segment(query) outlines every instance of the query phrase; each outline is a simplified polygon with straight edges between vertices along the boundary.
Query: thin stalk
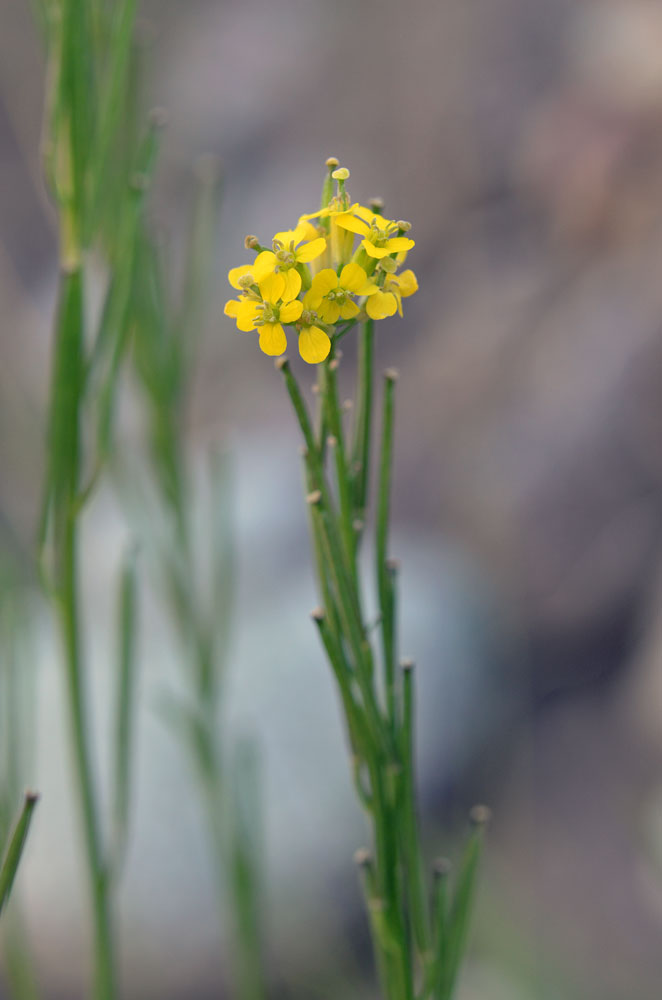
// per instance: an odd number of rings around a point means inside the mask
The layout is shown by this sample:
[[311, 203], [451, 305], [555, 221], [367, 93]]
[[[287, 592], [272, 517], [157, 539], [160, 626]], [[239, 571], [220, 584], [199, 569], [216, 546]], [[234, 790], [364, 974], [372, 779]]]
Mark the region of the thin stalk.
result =
[[394, 732], [396, 723], [395, 657], [395, 630], [394, 587], [387, 554], [390, 508], [390, 494], [393, 452], [394, 390], [394, 384], [398, 374], [390, 368], [385, 374], [382, 431], [377, 499], [376, 542], [376, 565], [377, 585], [380, 610], [387, 714]]
[[336, 371], [338, 366], [338, 360], [332, 357], [325, 364], [324, 403], [328, 426], [335, 443], [331, 449], [334, 459], [340, 511], [340, 524], [343, 541], [354, 580], [354, 584], [358, 591], [358, 582], [356, 564], [356, 538], [352, 508], [351, 487], [346, 458], [344, 436], [338, 400]]
[[369, 319], [363, 323], [359, 342], [358, 371], [357, 404], [355, 431], [352, 457], [353, 495], [356, 516], [363, 519], [367, 500], [369, 476], [372, 411], [372, 395], [374, 322]]
[[414, 666], [411, 661], [403, 661], [403, 714], [401, 738], [401, 755], [403, 771], [403, 803], [401, 819], [410, 911], [415, 943], [420, 957], [426, 956], [429, 945], [429, 925], [427, 917], [427, 905], [425, 891], [416, 805], [415, 771], [413, 738], [414, 728], [414, 699], [413, 680]]
[[83, 823], [84, 844], [91, 886], [94, 933], [95, 976], [94, 995], [97, 1000], [113, 1000], [117, 994], [108, 872], [103, 857], [86, 719], [86, 700], [80, 651], [79, 616], [79, 593], [77, 569], [77, 525], [75, 517], [70, 517], [62, 552], [62, 591], [60, 595], [60, 621], [65, 651], [66, 685], [75, 768]]
[[61, 301], [58, 315], [51, 401], [51, 437], [49, 453], [50, 465], [48, 477], [55, 559], [53, 588], [64, 653], [65, 680], [75, 772], [83, 826], [84, 845], [90, 882], [94, 929], [95, 973], [95, 1000], [113, 1000], [116, 994], [114, 953], [109, 895], [109, 879], [103, 855], [87, 725], [87, 703], [80, 643], [80, 599], [77, 558], [79, 517], [78, 486], [80, 475], [80, 409], [84, 390], [83, 369], [83, 288], [81, 271], [77, 269], [61, 277]]

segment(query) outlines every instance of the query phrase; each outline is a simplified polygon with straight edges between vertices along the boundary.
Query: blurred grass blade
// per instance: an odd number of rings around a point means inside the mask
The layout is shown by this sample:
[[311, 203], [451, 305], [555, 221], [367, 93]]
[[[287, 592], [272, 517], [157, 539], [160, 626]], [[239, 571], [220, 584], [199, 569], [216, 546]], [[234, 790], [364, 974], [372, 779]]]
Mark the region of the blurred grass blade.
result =
[[197, 165], [198, 180], [186, 262], [186, 271], [181, 304], [177, 326], [177, 335], [181, 343], [181, 355], [187, 372], [200, 334], [201, 321], [205, 306], [206, 295], [216, 258], [214, 247], [220, 188], [220, 175], [218, 161], [210, 155], [200, 159]]
[[33, 812], [39, 796], [34, 793], [26, 792], [22, 811], [15, 828], [0, 869], [0, 914], [9, 897], [20, 861], [27, 837]]
[[49, 460], [41, 520], [40, 541], [42, 547], [46, 540], [50, 515], [54, 520], [53, 528], [58, 538], [62, 536], [69, 501], [77, 491], [79, 472], [79, 413], [81, 393], [83, 387], [82, 284], [80, 271], [76, 270], [68, 275], [63, 273], [56, 326], [56, 338], [49, 412]]
[[231, 873], [238, 933], [238, 956], [237, 967], [239, 980], [237, 994], [245, 1000], [261, 1000], [264, 996], [264, 979], [262, 965], [261, 900], [261, 865], [262, 853], [259, 834], [263, 827], [260, 815], [260, 767], [254, 743], [239, 740], [233, 756], [232, 779], [232, 856]]
[[109, 54], [109, 65], [106, 82], [100, 97], [99, 119], [91, 172], [92, 182], [92, 192], [90, 202], [89, 225], [95, 226], [99, 213], [99, 202], [104, 190], [104, 181], [108, 170], [109, 154], [113, 137], [125, 110], [125, 106], [129, 96], [130, 76], [130, 60], [136, 9], [136, 0], [125, 0], [116, 4], [112, 16], [108, 42]]
[[136, 634], [137, 612], [136, 553], [131, 551], [125, 559], [120, 578], [118, 610], [118, 633], [120, 641], [115, 726], [114, 768], [114, 863], [116, 867], [121, 866], [126, 849], [130, 796], [135, 707], [136, 673]]
[[475, 892], [478, 869], [483, 847], [485, 828], [489, 820], [489, 810], [482, 806], [476, 806], [471, 813], [471, 818], [474, 828], [466, 846], [458, 876], [449, 916], [446, 943], [446, 960], [445, 967], [441, 969], [441, 987], [438, 995], [440, 1000], [451, 1000], [455, 986], [461, 962], [465, 951]]

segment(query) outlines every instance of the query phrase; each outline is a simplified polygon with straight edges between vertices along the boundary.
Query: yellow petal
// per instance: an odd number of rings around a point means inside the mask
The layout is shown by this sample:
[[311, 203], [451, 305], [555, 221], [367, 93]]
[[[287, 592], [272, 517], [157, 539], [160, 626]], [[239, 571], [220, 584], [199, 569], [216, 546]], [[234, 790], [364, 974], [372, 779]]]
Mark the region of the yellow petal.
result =
[[277, 303], [283, 295], [286, 285], [285, 275], [281, 272], [272, 272], [263, 276], [259, 283], [260, 292], [264, 300], [272, 304]]
[[408, 297], [414, 294], [418, 289], [418, 283], [415, 274], [412, 270], [406, 270], [396, 276], [396, 280], [401, 297]]
[[389, 255], [391, 251], [385, 247], [377, 247], [367, 239], [363, 239], [361, 244], [368, 254], [370, 256], [377, 259], [380, 259]]
[[364, 220], [369, 226], [374, 220], [382, 231], [390, 222], [390, 221], [366, 207], [361, 205], [358, 205], [353, 208], [354, 213]]
[[389, 253], [407, 251], [415, 246], [415, 241], [405, 237], [395, 237], [388, 240], [386, 244]]
[[323, 297], [338, 286], [338, 278], [335, 272], [332, 268], [326, 268], [317, 273], [312, 281], [311, 290], [314, 294]]
[[247, 274], [253, 274], [253, 268], [249, 265], [241, 265], [243, 266], [236, 267], [230, 270], [228, 274], [228, 279], [231, 286], [237, 289], [241, 289], [242, 287], [239, 282], [239, 278], [240, 278]]
[[301, 288], [302, 282], [301, 276], [295, 268], [290, 268], [282, 273], [284, 280], [284, 288], [281, 296], [284, 302], [288, 302], [297, 298]]
[[[299, 221], [305, 221], [314, 218], [323, 218], [334, 215], [344, 214], [336, 207], [332, 204], [312, 213], [308, 213], [301, 216]], [[348, 210], [349, 212], [353, 212], [358, 208], [358, 203], [354, 203]]]
[[315, 226], [306, 220], [300, 221], [294, 232], [295, 234], [294, 239], [295, 245], [296, 245], [302, 242], [309, 242], [317, 238], [319, 235], [318, 231]]
[[224, 314], [230, 317], [236, 318], [240, 304], [238, 300], [233, 299], [226, 302], [224, 308]]
[[286, 303], [281, 306], [279, 312], [280, 319], [282, 323], [291, 323], [297, 320], [300, 316], [303, 310], [303, 305], [299, 300], [295, 300]]
[[303, 306], [307, 309], [316, 310], [322, 301], [323, 296], [316, 294], [312, 287], [305, 294], [303, 300]]
[[317, 308], [317, 310], [319, 317], [323, 322], [331, 324], [335, 323], [341, 314], [341, 309], [337, 302], [323, 300]]
[[260, 310], [260, 304], [254, 301], [246, 301], [240, 302], [237, 311], [236, 318], [238, 329], [244, 332], [248, 332], [256, 328], [256, 318]]
[[252, 266], [252, 271], [258, 285], [265, 276], [273, 272], [277, 264], [277, 259], [275, 255], [272, 251], [265, 250], [258, 254]]
[[319, 237], [309, 242], [303, 244], [300, 248], [295, 251], [296, 260], [300, 263], [306, 263], [315, 259], [323, 253], [326, 247], [326, 241], [324, 237]]
[[304, 327], [299, 336], [299, 348], [300, 354], [304, 361], [310, 364], [316, 364], [325, 360], [329, 353], [331, 345], [330, 339], [326, 333], [317, 326]]
[[260, 327], [259, 345], [261, 350], [266, 354], [270, 356], [277, 356], [283, 354], [287, 346], [286, 336], [281, 323], [267, 323]]
[[342, 228], [347, 230], [364, 236], [370, 231], [368, 225], [362, 220], [358, 218], [350, 212], [338, 214], [335, 218], [335, 223]]
[[359, 308], [357, 304], [350, 300], [346, 300], [340, 310], [340, 315], [343, 320], [348, 320], [359, 314]]
[[377, 293], [369, 297], [365, 306], [367, 314], [373, 319], [378, 320], [394, 315], [397, 309], [397, 303], [395, 295], [389, 292], [378, 291]]
[[347, 290], [361, 295], [360, 289], [367, 283], [367, 276], [366, 272], [361, 266], [354, 262], [351, 262], [342, 269], [340, 276], [340, 285]]

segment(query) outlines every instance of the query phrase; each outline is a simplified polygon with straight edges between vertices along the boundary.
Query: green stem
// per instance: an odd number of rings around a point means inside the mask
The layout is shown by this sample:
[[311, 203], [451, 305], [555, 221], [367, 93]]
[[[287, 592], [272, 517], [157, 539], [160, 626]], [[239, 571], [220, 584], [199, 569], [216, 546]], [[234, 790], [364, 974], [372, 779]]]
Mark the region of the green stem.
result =
[[335, 440], [334, 446], [330, 449], [334, 457], [340, 512], [340, 524], [343, 542], [354, 580], [355, 587], [359, 590], [356, 566], [356, 538], [353, 520], [351, 493], [351, 485], [347, 465], [343, 428], [338, 399], [336, 370], [339, 361], [331, 356], [325, 363], [324, 400], [327, 421], [331, 434]]
[[403, 719], [402, 724], [401, 755], [403, 771], [403, 805], [401, 817], [410, 911], [415, 943], [420, 957], [426, 956], [429, 945], [429, 929], [417, 813], [416, 800], [414, 750], [414, 712], [413, 663], [406, 660], [403, 664]]
[[354, 504], [357, 518], [363, 519], [367, 500], [369, 476], [372, 411], [372, 394], [374, 322], [369, 319], [363, 324], [359, 342], [357, 408], [353, 449], [352, 474]]
[[60, 597], [60, 619], [65, 653], [66, 683], [77, 784], [83, 822], [84, 843], [91, 885], [94, 932], [95, 976], [94, 997], [98, 1000], [112, 1000], [116, 995], [116, 984], [109, 881], [102, 850], [86, 720], [86, 701], [81, 660], [78, 616], [79, 610], [79, 596], [77, 570], [77, 520], [73, 515], [68, 521], [62, 555], [62, 591]]
[[385, 372], [382, 434], [377, 501], [376, 540], [376, 572], [381, 621], [387, 715], [394, 732], [396, 723], [395, 660], [395, 594], [393, 580], [387, 559], [387, 554], [390, 508], [390, 492], [392, 469], [394, 402], [394, 383], [397, 375], [392, 369]]

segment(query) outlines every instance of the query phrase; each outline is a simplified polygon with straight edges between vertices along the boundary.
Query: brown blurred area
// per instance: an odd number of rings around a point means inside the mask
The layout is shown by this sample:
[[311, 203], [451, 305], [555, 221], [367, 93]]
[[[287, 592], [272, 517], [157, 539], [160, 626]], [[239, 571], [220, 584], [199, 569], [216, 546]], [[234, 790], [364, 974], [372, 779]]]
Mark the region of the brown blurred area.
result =
[[[148, 59], [147, 102], [165, 106], [170, 116], [153, 217], [176, 249], [185, 232], [195, 161], [210, 152], [221, 160], [224, 187], [218, 272], [192, 400], [191, 442], [208, 442], [231, 428], [257, 435], [265, 424], [296, 441], [282, 388], [269, 362], [222, 314], [226, 268], [244, 261], [243, 236], [252, 231], [266, 238], [316, 207], [324, 159], [332, 153], [351, 169], [350, 191], [359, 200], [381, 194], [388, 213], [411, 220], [417, 245], [410, 257], [421, 291], [405, 303], [405, 321], [386, 321], [379, 329], [378, 360], [399, 367], [396, 511], [399, 522], [446, 535], [462, 548], [491, 589], [512, 642], [512, 662], [503, 679], [518, 709], [471, 771], [471, 790], [491, 799], [496, 813], [474, 966], [463, 989], [468, 1000], [529, 997], [571, 1000], [655, 1000], [662, 972], [662, 7], [657, 0], [368, 0], [358, 3], [317, 0], [153, 0], [142, 5], [142, 31]], [[38, 152], [44, 68], [27, 6], [0, 0], [0, 468], [0, 544], [28, 555], [39, 487], [55, 263], [53, 219], [41, 184]]]

